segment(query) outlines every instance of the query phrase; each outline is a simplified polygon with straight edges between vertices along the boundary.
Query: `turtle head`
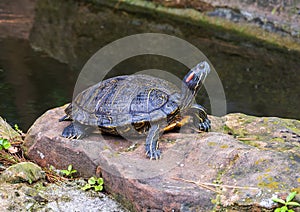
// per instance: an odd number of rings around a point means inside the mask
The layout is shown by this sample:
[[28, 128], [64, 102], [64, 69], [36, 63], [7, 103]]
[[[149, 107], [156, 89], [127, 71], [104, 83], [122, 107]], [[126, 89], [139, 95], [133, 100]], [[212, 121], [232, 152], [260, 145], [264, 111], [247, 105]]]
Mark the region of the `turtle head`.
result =
[[210, 65], [205, 61], [204, 61], [194, 66], [196, 67], [192, 68], [184, 78], [182, 83], [181, 102], [181, 108], [184, 108], [189, 107], [197, 93], [200, 89], [201, 88], [206, 77], [210, 71]]
[[197, 91], [201, 88], [206, 77], [210, 71], [210, 65], [205, 61], [202, 62], [198, 64], [188, 72], [188, 74], [184, 77], [183, 82], [183, 83], [189, 90], [194, 95], [196, 95]]

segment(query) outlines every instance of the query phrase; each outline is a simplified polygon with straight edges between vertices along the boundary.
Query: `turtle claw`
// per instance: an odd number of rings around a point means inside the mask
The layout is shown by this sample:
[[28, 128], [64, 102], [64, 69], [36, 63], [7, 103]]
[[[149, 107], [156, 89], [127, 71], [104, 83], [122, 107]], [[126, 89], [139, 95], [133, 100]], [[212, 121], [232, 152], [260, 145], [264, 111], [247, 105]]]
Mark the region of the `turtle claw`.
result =
[[159, 150], [151, 150], [153, 151], [150, 150], [146, 152], [147, 157], [151, 160], [157, 160], [161, 158], [161, 151]]
[[70, 120], [71, 120], [70, 116], [68, 115], [67, 115], [63, 116], [63, 117], [59, 119], [59, 122]]
[[83, 125], [72, 123], [64, 129], [62, 133], [62, 136], [66, 138], [73, 139], [79, 139], [84, 137], [87, 136], [86, 131], [84, 129]]
[[203, 121], [205, 122], [200, 122], [199, 125], [199, 130], [201, 131], [208, 132], [211, 127], [211, 121], [207, 118]]

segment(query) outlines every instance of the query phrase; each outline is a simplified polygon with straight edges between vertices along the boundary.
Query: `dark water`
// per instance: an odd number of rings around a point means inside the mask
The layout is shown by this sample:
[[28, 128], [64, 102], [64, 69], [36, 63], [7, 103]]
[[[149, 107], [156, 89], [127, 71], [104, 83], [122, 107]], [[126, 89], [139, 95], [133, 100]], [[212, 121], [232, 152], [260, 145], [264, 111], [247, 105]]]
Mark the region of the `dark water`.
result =
[[[0, 115], [13, 124], [17, 123], [21, 129], [27, 130], [34, 120], [46, 111], [51, 108], [63, 105], [71, 100], [75, 82], [82, 65], [95, 51], [110, 42], [127, 35], [144, 32], [161, 32], [181, 37], [196, 46], [207, 56], [214, 66], [224, 86], [227, 103], [227, 112], [240, 112], [252, 115], [263, 116], [273, 116], [300, 119], [299, 107], [300, 103], [299, 89], [300, 73], [300, 53], [287, 50], [244, 38], [237, 35], [232, 37], [229, 32], [210, 32], [203, 28], [180, 24], [169, 21], [156, 23], [140, 16], [134, 16], [122, 13], [113, 13], [107, 9], [102, 9], [101, 13], [95, 12], [85, 16], [78, 14], [78, 8], [69, 2], [64, 5], [59, 3], [57, 9], [48, 11], [45, 1], [40, 1], [45, 11], [40, 11], [39, 18], [40, 23], [35, 23], [32, 34], [32, 42], [37, 46], [42, 46], [57, 57], [63, 60], [68, 61], [69, 65], [57, 61], [44, 53], [34, 51], [29, 45], [29, 41], [12, 38], [0, 39]], [[158, 56], [145, 55], [131, 58], [117, 65], [108, 77], [123, 74], [129, 74], [148, 69], [157, 69], [169, 71], [182, 79], [187, 70], [185, 66], [171, 59]], [[210, 110], [210, 103], [204, 89], [196, 100]], [[86, 17], [92, 17], [92, 21], [83, 19]], [[100, 28], [99, 19], [104, 27]], [[84, 15], [88, 12], [84, 10]]]
[[71, 99], [73, 83], [77, 73], [70, 72], [68, 66], [57, 61], [44, 54], [33, 51], [30, 46], [28, 41], [14, 38], [0, 39], [0, 115], [4, 118], [11, 124], [18, 124], [20, 128], [26, 130], [33, 123], [35, 119], [48, 109], [64, 104]]

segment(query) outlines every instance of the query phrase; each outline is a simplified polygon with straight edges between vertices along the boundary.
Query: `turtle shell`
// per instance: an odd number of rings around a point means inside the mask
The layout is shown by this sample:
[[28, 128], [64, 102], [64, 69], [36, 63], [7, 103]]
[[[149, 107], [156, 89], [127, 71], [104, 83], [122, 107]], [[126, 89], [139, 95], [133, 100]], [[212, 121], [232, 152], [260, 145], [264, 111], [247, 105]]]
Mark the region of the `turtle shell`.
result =
[[88, 88], [79, 94], [72, 103], [69, 108], [66, 109], [66, 113], [74, 120], [82, 124], [91, 126], [107, 128], [112, 128], [129, 125], [135, 125], [142, 124], [146, 122], [156, 122], [166, 120], [167, 122], [179, 112], [180, 98], [180, 91], [177, 86], [165, 80], [147, 75], [126, 75], [111, 78], [98, 83]]

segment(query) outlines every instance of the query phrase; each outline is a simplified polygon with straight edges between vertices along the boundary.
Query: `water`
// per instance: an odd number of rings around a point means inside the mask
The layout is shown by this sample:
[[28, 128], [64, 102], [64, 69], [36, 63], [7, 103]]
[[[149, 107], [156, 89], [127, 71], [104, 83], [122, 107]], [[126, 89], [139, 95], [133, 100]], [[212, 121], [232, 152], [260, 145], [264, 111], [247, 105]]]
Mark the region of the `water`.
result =
[[[36, 46], [40, 46], [62, 61], [66, 61], [68, 65], [60, 62], [41, 52], [37, 52], [32, 49], [28, 40], [13, 38], [0, 38], [0, 115], [8, 120], [12, 124], [18, 124], [24, 131], [42, 114], [48, 109], [68, 103], [72, 99], [73, 88], [78, 74], [83, 64], [94, 52], [110, 42], [127, 35], [144, 32], [158, 32], [170, 34], [183, 38], [199, 48], [210, 60], [217, 71], [225, 89], [228, 113], [237, 112], [260, 116], [273, 116], [300, 119], [299, 107], [300, 103], [299, 92], [299, 81], [300, 53], [291, 51], [236, 35], [231, 32], [192, 26], [168, 21], [157, 20], [154, 22], [146, 17], [114, 12], [108, 9], [101, 8], [101, 13], [79, 9], [69, 2], [60, 5], [56, 10], [42, 11], [38, 14], [40, 23], [36, 22], [32, 31], [31, 42]], [[158, 56], [145, 55], [131, 58], [118, 64], [107, 77], [124, 74], [129, 74], [148, 69], [159, 69], [168, 71], [182, 78], [188, 70], [185, 66], [171, 59]], [[197, 97], [197, 101], [210, 109], [209, 98], [203, 89]], [[89, 25], [89, 20], [84, 19], [92, 17], [93, 22]], [[57, 23], [63, 24], [57, 27]], [[69, 13], [63, 12], [67, 9]]]
[[71, 72], [67, 65], [59, 62], [46, 55], [32, 50], [27, 40], [12, 38], [0, 39], [0, 100], [0, 116], [6, 119], [11, 124], [18, 124], [20, 128], [26, 130], [33, 123], [35, 119], [48, 109], [67, 103], [71, 99], [73, 84], [76, 74], [76, 73]]

